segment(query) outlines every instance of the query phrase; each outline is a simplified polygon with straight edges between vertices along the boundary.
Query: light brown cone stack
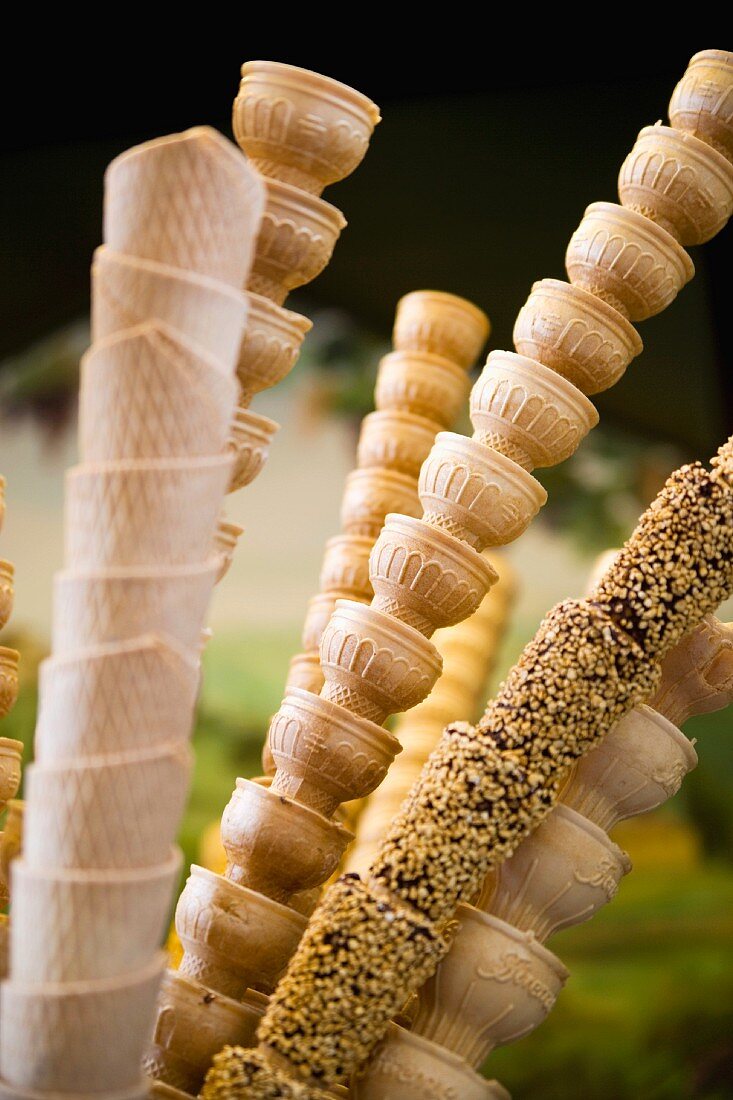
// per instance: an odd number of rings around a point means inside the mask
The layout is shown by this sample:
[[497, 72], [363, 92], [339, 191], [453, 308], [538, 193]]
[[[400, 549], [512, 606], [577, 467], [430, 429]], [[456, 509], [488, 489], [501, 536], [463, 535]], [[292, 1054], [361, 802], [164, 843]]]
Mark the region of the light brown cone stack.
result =
[[[310, 321], [282, 307], [288, 292], [314, 279], [326, 264], [345, 222], [340, 212], [319, 197], [324, 186], [348, 175], [361, 161], [380, 113], [366, 97], [329, 78], [275, 62], [249, 62], [242, 67], [242, 81], [234, 109], [234, 130], [241, 147], [262, 174], [267, 200], [247, 285], [248, 319], [238, 358], [239, 406], [227, 429], [226, 448], [233, 458], [229, 492], [249, 484], [263, 467], [277, 424], [248, 408], [253, 396], [284, 378], [294, 366]], [[196, 1093], [214, 1053], [224, 1041], [251, 1041], [266, 1003], [262, 990], [269, 990], [298, 942], [305, 923], [302, 914], [246, 889], [245, 883], [221, 879], [195, 866], [179, 908], [179, 932], [187, 952], [182, 972], [167, 974], [145, 1068], [161, 1088]], [[209, 400], [206, 406], [164, 415], [170, 444], [165, 454], [176, 454], [176, 428], [181, 420], [193, 421], [202, 441], [220, 433], [219, 402]], [[100, 249], [96, 262], [111, 288], [99, 320], [106, 333], [110, 317], [119, 313], [117, 288], [124, 283], [138, 294], [130, 273]], [[207, 300], [224, 321], [224, 339], [235, 314], [229, 299], [200, 279], [184, 287], [190, 301]], [[230, 561], [239, 530], [221, 518], [215, 538], [221, 578]], [[191, 322], [187, 325], [186, 368], [202, 374], [205, 364], [190, 361], [202, 338], [203, 327]], [[179, 316], [160, 288], [160, 269], [145, 268], [144, 277], [165, 304], [167, 319]], [[318, 843], [320, 815], [313, 813], [302, 821], [303, 841]], [[182, 524], [175, 553], [190, 554], [191, 541]], [[404, 507], [404, 486], [401, 495], [385, 501], [383, 514], [391, 506]], [[150, 258], [170, 264], [176, 253]], [[240, 942], [249, 942], [250, 951], [244, 957]], [[308, 172], [320, 174], [318, 187]], [[321, 883], [320, 866], [313, 881]]]
[[[0, 737], [0, 814], [5, 813], [4, 827], [0, 835], [0, 979], [7, 976], [9, 957], [10, 920], [7, 910], [10, 899], [10, 864], [20, 850], [23, 803], [15, 798], [20, 785], [23, 743], [12, 738]], [[17, 698], [19, 653], [15, 650], [0, 645], [0, 721], [10, 712]], [[0, 630], [6, 625], [12, 614], [14, 597], [14, 566], [10, 561], [0, 560]], [[5, 479], [0, 475], [0, 532], [3, 525], [5, 513]]]
[[[262, 1020], [257, 1051], [224, 1050], [214, 1064], [203, 1093], [205, 1097], [296, 1095], [319, 1097], [326, 1086], [344, 1083], [368, 1057], [408, 993], [423, 984], [447, 949], [442, 930], [461, 898], [473, 895], [485, 869], [543, 817], [554, 797], [558, 760], [571, 759], [652, 690], [656, 667], [651, 664], [730, 589], [721, 539], [730, 512], [728, 447], [721, 450], [714, 473], [690, 466], [671, 479], [656, 510], [645, 515], [635, 541], [596, 604], [572, 600], [552, 612], [522, 661], [476, 729], [449, 726], [395, 822], [366, 881], [343, 876], [324, 897]], [[705, 146], [706, 120], [717, 118], [716, 145], [703, 149], [684, 141], [677, 146], [679, 176], [690, 182], [681, 192], [664, 172], [631, 171], [638, 186], [628, 190], [622, 173], [620, 204], [596, 203], [588, 207], [566, 250], [568, 281], [544, 280], [535, 285], [514, 326], [515, 352], [493, 351], [471, 394], [472, 439], [440, 432], [418, 479], [423, 518], [390, 517], [371, 554], [372, 606], [339, 600], [320, 641], [325, 680], [319, 722], [304, 713], [275, 716], [304, 747], [317, 729], [320, 742], [345, 718], [375, 723], [424, 699], [440, 672], [428, 636], [471, 613], [468, 591], [476, 591], [479, 550], [513, 541], [531, 521], [546, 497], [530, 470], [566, 460], [598, 420], [588, 396], [614, 385], [642, 345], [632, 324], [666, 308], [695, 272], [683, 245], [692, 242], [689, 211], [712, 199], [716, 215], [700, 224], [701, 233], [729, 218], [733, 186], [728, 117], [733, 68], [729, 54], [694, 59], [680, 86], [696, 106], [685, 115], [672, 102], [671, 127], [684, 132], [697, 111], [696, 138]], [[243, 826], [253, 803], [241, 789], [222, 833], [232, 867], [246, 854], [250, 871], [257, 870]], [[685, 553], [677, 559], [655, 525], [668, 505]], [[552, 737], [554, 695], [558, 695], [566, 736], [542, 759], [541, 749]], [[544, 731], [532, 749], [527, 712], [538, 702]], [[509, 725], [524, 749], [486, 748]], [[284, 890], [282, 878], [275, 884], [262, 861], [249, 886]], [[679, 606], [668, 593], [676, 569], [683, 574], [688, 596]], [[582, 645], [584, 662], [572, 681], [562, 666]], [[655, 563], [644, 587], [633, 570], [638, 556]], [[542, 958], [549, 971], [561, 982], [563, 968]], [[696, 559], [708, 565], [704, 578], [693, 572]], [[641, 609], [644, 599], [656, 610], [650, 622]], [[603, 724], [591, 724], [599, 702]], [[325, 702], [340, 708], [325, 717]]]
[[[356, 469], [347, 479], [341, 512], [342, 533], [327, 542], [321, 574], [321, 592], [309, 602], [303, 634], [304, 651], [291, 661], [285, 699], [270, 728], [263, 762], [272, 777], [256, 783], [240, 779], [222, 820], [226, 867], [224, 876], [194, 866], [176, 910], [176, 930], [185, 952], [178, 971], [169, 975], [161, 999], [158, 1021], [186, 1019], [191, 1012], [191, 982], [200, 983], [199, 1016], [204, 1022], [211, 996], [230, 999], [232, 1014], [238, 1007], [244, 1024], [240, 1042], [253, 1040], [247, 999], [254, 989], [269, 994], [296, 948], [321, 886], [336, 867], [352, 834], [333, 818], [341, 802], [369, 793], [382, 781], [401, 743], [369, 718], [360, 719], [317, 694], [324, 684], [318, 653], [322, 633], [340, 599], [364, 606], [373, 597], [368, 564], [377, 536], [390, 512], [419, 513], [417, 484], [420, 468], [441, 428], [449, 427], [468, 392], [468, 371], [488, 336], [488, 319], [470, 302], [442, 292], [413, 292], [399, 302], [394, 329], [394, 350], [380, 361], [376, 387], [377, 411], [365, 417], [359, 440]], [[169, 1028], [159, 1024], [147, 1063], [150, 1073], [181, 1090], [198, 1090], [216, 1048], [199, 1044], [181, 1049], [188, 1032], [181, 1024]], [[296, 729], [303, 720], [312, 723], [310, 744], [299, 744]], [[409, 625], [405, 637], [398, 633], [387, 640], [401, 646], [414, 635]], [[480, 576], [492, 569], [479, 558]]]
[[65, 499], [65, 569], [56, 577], [52, 655], [42, 666], [35, 760], [29, 770], [23, 855], [13, 872], [15, 900], [9, 978], [1, 987], [0, 1066], [6, 1096], [142, 1096], [141, 1061], [165, 964], [160, 947], [182, 861], [174, 843], [185, 803], [191, 768], [189, 737], [200, 676], [199, 641], [212, 588], [222, 566], [215, 536], [234, 461], [226, 443], [238, 393], [235, 371], [246, 307], [245, 286], [264, 205], [264, 186], [237, 149], [211, 129], [201, 128], [141, 145], [112, 162], [105, 178], [105, 240], [93, 268], [93, 343], [83, 363], [80, 428], [81, 465], [68, 472]]

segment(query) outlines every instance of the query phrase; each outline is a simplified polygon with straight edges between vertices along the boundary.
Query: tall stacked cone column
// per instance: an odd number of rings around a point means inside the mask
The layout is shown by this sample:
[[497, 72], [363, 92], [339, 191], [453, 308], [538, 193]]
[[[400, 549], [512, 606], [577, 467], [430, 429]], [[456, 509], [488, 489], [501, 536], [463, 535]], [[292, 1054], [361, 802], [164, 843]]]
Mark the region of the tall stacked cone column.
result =
[[418, 291], [406, 295], [398, 304], [393, 334], [394, 350], [380, 361], [375, 392], [376, 411], [367, 415], [362, 423], [357, 453], [357, 468], [347, 477], [341, 509], [342, 534], [328, 541], [320, 578], [321, 592], [310, 601], [302, 638], [303, 652], [292, 658], [287, 686], [318, 693], [324, 684], [319, 655], [320, 639], [339, 598], [368, 604], [373, 595], [369, 573], [369, 555], [389, 512], [418, 517], [421, 511], [417, 488], [419, 473], [439, 431], [452, 426], [463, 406], [468, 390], [468, 372], [486, 342], [490, 326], [486, 314], [466, 300], [444, 292]]
[[[230, 490], [249, 484], [262, 467], [276, 424], [248, 409], [253, 396], [283, 379], [294, 365], [310, 321], [282, 307], [289, 292], [315, 279], [328, 262], [345, 220], [339, 211], [319, 197], [324, 187], [351, 174], [365, 155], [373, 128], [379, 121], [379, 110], [366, 96], [324, 76], [275, 62], [253, 61], [242, 66], [242, 77], [233, 117], [235, 136], [251, 165], [260, 171], [265, 191], [265, 207], [247, 284], [248, 322], [240, 349], [237, 370], [241, 393], [228, 444], [235, 457]], [[230, 983], [212, 976], [211, 990], [191, 977], [167, 973], [154, 1028], [153, 1045], [144, 1058], [145, 1070], [158, 1080], [154, 1090], [160, 1095], [198, 1088], [213, 1053], [225, 1040], [244, 1042], [250, 1037], [267, 1001], [259, 991], [274, 963], [277, 970], [279, 946], [263, 947], [263, 929], [253, 927], [253, 952], [259, 956], [250, 988]], [[299, 913], [271, 914], [275, 935], [295, 945], [304, 920]], [[218, 532], [223, 571], [235, 548], [238, 528], [221, 519]], [[187, 896], [198, 889], [196, 904], [203, 907], [211, 885], [200, 868]], [[234, 927], [238, 921], [233, 907], [224, 922]], [[211, 934], [216, 938], [217, 914], [213, 909]], [[262, 915], [256, 908], [252, 913], [255, 925]]]
[[135, 147], [112, 162], [106, 174], [104, 237], [93, 267], [93, 343], [82, 364], [80, 464], [68, 472], [65, 490], [65, 569], [55, 577], [52, 655], [42, 666], [34, 764], [28, 769], [23, 855], [13, 863], [10, 977], [1, 987], [0, 1060], [3, 1096], [144, 1097], [141, 1062], [165, 961], [160, 946], [182, 860], [174, 844], [187, 794], [191, 765], [188, 741], [200, 676], [199, 646], [207, 605], [221, 566], [216, 522], [231, 478], [233, 458], [226, 442], [237, 399], [236, 354], [246, 318], [245, 287], [264, 206], [264, 186], [237, 149], [213, 130], [200, 128]]
[[265, 208], [247, 286], [248, 322], [240, 348], [237, 373], [241, 388], [239, 408], [232, 427], [231, 446], [237, 455], [230, 488], [237, 489], [255, 478], [266, 457], [269, 442], [278, 425], [248, 408], [254, 396], [284, 379], [296, 363], [303, 338], [312, 325], [308, 319], [283, 307], [287, 294], [315, 279], [328, 263], [346, 221], [340, 211], [320, 198], [323, 188], [349, 176], [365, 157], [372, 131], [380, 120], [378, 108], [366, 96], [328, 77], [277, 62], [251, 61], [242, 65], [240, 89], [233, 108], [233, 133], [252, 166], [261, 173], [265, 189]]
[[384, 782], [365, 801], [356, 821], [356, 840], [344, 863], [345, 872], [364, 873], [371, 864], [383, 835], [418, 776], [426, 760], [438, 742], [446, 723], [456, 718], [474, 721], [486, 696], [487, 682], [496, 662], [500, 645], [508, 625], [517, 585], [509, 561], [494, 552], [489, 560], [499, 575], [497, 583], [490, 589], [476, 612], [462, 623], [436, 632], [433, 640], [443, 659], [443, 671], [428, 699], [397, 718], [393, 731], [402, 746], [400, 758], [389, 771]]
[[[678, 613], [659, 634], [637, 631], [612, 601], [570, 603], [552, 614], [477, 730], [449, 727], [382, 848], [366, 882], [347, 875], [328, 891], [258, 1029], [259, 1051], [223, 1051], [208, 1078], [205, 1096], [290, 1096], [342, 1082], [366, 1059], [407, 994], [425, 982], [448, 947], [444, 933], [457, 904], [477, 890], [492, 860], [503, 858], [552, 806], [559, 772], [653, 689], [653, 662], [720, 600], [729, 583], [727, 548], [720, 547], [720, 522], [730, 522], [727, 452], [712, 475], [696, 466], [673, 482], [646, 526], [652, 528], [666, 506], [676, 521], [672, 526], [692, 561], [706, 562], [707, 581], [685, 574], [701, 599], [678, 601]], [[733, 209], [733, 163], [699, 137], [687, 134], [673, 100], [672, 128], [658, 128], [658, 142], [666, 149], [672, 140], [682, 188], [664, 172], [642, 171], [636, 146], [621, 174], [621, 204], [596, 203], [589, 207], [567, 250], [568, 283], [548, 279], [536, 284], [515, 325], [516, 353], [492, 352], [471, 398], [474, 439], [441, 433], [421, 472], [419, 488], [424, 519], [389, 518], [370, 560], [375, 599], [368, 610], [340, 600], [322, 639], [323, 699], [374, 723], [421, 701], [438, 675], [426, 638], [434, 628], [467, 617], [469, 600], [458, 609], [457, 593], [480, 588], [469, 576], [480, 549], [517, 538], [545, 499], [529, 470], [564, 460], [598, 419], [587, 396], [615, 383], [642, 345], [631, 323], [652, 316], [668, 306], [695, 270], [682, 245], [706, 239], [724, 224]], [[625, 595], [634, 604], [639, 588], [660, 620], [667, 618], [665, 584], [681, 583], [670, 559], [651, 594], [645, 590], [646, 574], [632, 574]], [[728, 112], [726, 95], [711, 96], [707, 71], [697, 116]], [[397, 623], [415, 630], [410, 647], [391, 647], [388, 640]], [[730, 92], [733, 57], [722, 55], [714, 76]], [[656, 554], [664, 558], [669, 543], [659, 536]], [[715, 529], [687, 527], [692, 518]], [[694, 58], [683, 85], [699, 64]], [[626, 186], [627, 168], [636, 185]]]
[[[9, 917], [7, 911], [10, 899], [9, 866], [18, 851], [23, 804], [16, 797], [20, 785], [23, 743], [12, 738], [0, 737], [0, 814], [7, 811], [3, 830], [0, 834], [0, 908], [6, 912], [0, 912], [0, 979], [7, 975], [9, 941]], [[7, 716], [17, 700], [19, 651], [0, 645], [0, 720]], [[10, 562], [0, 558], [0, 630], [4, 628], [12, 614], [14, 598], [14, 565]], [[5, 479], [0, 476], [0, 532], [5, 518]]]
[[[381, 359], [376, 386], [377, 411], [365, 417], [358, 446], [358, 468], [348, 476], [341, 510], [343, 533], [328, 541], [321, 574], [321, 593], [310, 601], [303, 635], [304, 652], [292, 660], [284, 702], [270, 726], [266, 762], [272, 764], [273, 780], [240, 781], [221, 822], [228, 863], [224, 876], [194, 865], [176, 910], [176, 929], [184, 951], [179, 969], [166, 975], [153, 1042], [144, 1062], [149, 1075], [182, 1092], [197, 1093], [213, 1057], [224, 1042], [251, 1043], [268, 998], [297, 945], [320, 887], [334, 870], [351, 833], [331, 819], [341, 801], [367, 795], [381, 781], [400, 746], [398, 740], [377, 725], [341, 711], [315, 694], [323, 685], [317, 647], [337, 601], [347, 598], [354, 607], [370, 601], [369, 557], [386, 515], [395, 508], [415, 515], [420, 509], [417, 487], [419, 470], [439, 430], [450, 425], [468, 395], [468, 370], [486, 341], [489, 326], [486, 316], [468, 301], [439, 292], [415, 292], [400, 300], [394, 328], [394, 351]], [[297, 730], [306, 716], [316, 723], [305, 742]], [[329, 741], [320, 736], [335, 714], [340, 720]], [[205, 1031], [198, 1030], [197, 1020], [210, 1022]]]
[[560, 961], [542, 945], [553, 933], [587, 920], [614, 897], [622, 877], [631, 869], [629, 858], [605, 833], [619, 821], [654, 809], [677, 792], [686, 773], [696, 766], [696, 751], [676, 725], [693, 715], [720, 709], [733, 701], [733, 627], [708, 616], [668, 654], [662, 665], [660, 686], [650, 703], [637, 706], [606, 734], [600, 744], [575, 765], [554, 809], [508, 859], [489, 873], [474, 904], [461, 904], [457, 911], [458, 927], [450, 950], [421, 992], [409, 1032], [393, 1022], [379, 1052], [355, 1084], [354, 1094], [359, 1100], [411, 1098], [400, 1085], [410, 1074], [417, 1049], [427, 1050], [433, 1065], [445, 1067], [436, 1077], [436, 1090], [415, 1092], [421, 1097], [441, 1096], [446, 1087], [457, 1087], [471, 1069], [478, 1070], [494, 1048], [522, 1038], [539, 1025], [550, 1011], [568, 973]]

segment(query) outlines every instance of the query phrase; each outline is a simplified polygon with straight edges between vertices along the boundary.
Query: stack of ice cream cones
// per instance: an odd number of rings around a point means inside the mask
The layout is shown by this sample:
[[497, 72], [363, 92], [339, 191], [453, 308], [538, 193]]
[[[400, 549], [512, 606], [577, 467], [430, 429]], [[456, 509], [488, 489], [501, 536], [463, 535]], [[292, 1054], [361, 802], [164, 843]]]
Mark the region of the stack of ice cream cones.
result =
[[214, 131], [201, 128], [136, 147], [114, 160], [106, 175], [105, 240], [93, 263], [93, 344], [82, 365], [80, 464], [68, 473], [65, 500], [65, 568], [55, 579], [52, 655], [42, 666], [35, 763], [29, 768], [24, 851], [13, 867], [14, 915], [9, 980], [3, 984], [0, 1050], [4, 1094], [17, 1097], [43, 1095], [142, 1097], [141, 1059], [165, 962], [160, 947], [182, 861], [175, 843], [192, 769], [188, 741], [200, 675], [199, 648], [207, 604], [222, 567], [216, 523], [231, 477], [234, 457], [226, 444], [239, 390], [234, 370], [246, 315], [246, 285], [264, 204], [264, 185], [233, 146]]
[[[0, 737], [0, 815], [7, 810], [4, 828], [0, 836], [0, 909], [6, 910], [9, 902], [9, 862], [17, 853], [20, 823], [22, 819], [22, 802], [14, 798], [20, 786], [23, 743], [12, 738]], [[15, 704], [18, 691], [18, 674], [19, 654], [16, 650], [0, 645], [0, 720], [6, 716]], [[0, 629], [4, 628], [12, 613], [14, 598], [14, 566], [10, 561], [0, 560]], [[7, 912], [0, 912], [0, 978], [7, 974], [9, 937], [9, 917]], [[0, 531], [3, 524], [5, 512], [5, 479], [0, 476]]]
[[[326, 878], [332, 872], [351, 833], [331, 818], [343, 792], [368, 793], [379, 784], [400, 745], [390, 734], [375, 727], [351, 758], [353, 733], [347, 725], [340, 728], [344, 761], [332, 768], [325, 797], [319, 793], [318, 764], [326, 755], [314, 740], [304, 761], [283, 723], [273, 736], [272, 728], [262, 759], [268, 775], [253, 781], [239, 779], [232, 802], [242, 801], [255, 826], [266, 833], [273, 799], [285, 822], [298, 814], [303, 847], [293, 843], [288, 859], [267, 859], [259, 872], [284, 879], [277, 897], [248, 883], [247, 834], [242, 835], [243, 854], [239, 861], [213, 869], [194, 865], [176, 909], [176, 927], [184, 952], [179, 968], [165, 977], [154, 1038], [144, 1064], [156, 1081], [189, 1094], [197, 1092], [215, 1052], [223, 1041], [251, 1042], [270, 993], [298, 942]], [[469, 387], [468, 371], [488, 336], [489, 321], [475, 305], [451, 294], [420, 290], [404, 297], [398, 305], [393, 337], [396, 350], [381, 359], [376, 386], [377, 411], [365, 417], [360, 436], [356, 469], [347, 477], [341, 511], [343, 533], [327, 541], [322, 569], [320, 593], [309, 601], [303, 635], [304, 650], [291, 661], [285, 703], [317, 713], [323, 677], [317, 652], [322, 632], [341, 597], [364, 605], [372, 596], [368, 559], [387, 514], [396, 509], [418, 512], [418, 473], [439, 429], [450, 425]], [[310, 868], [311, 881], [293, 897], [284, 884], [297, 882], [301, 857]], [[196, 1044], [188, 1040], [198, 1018], [209, 1023]], [[234, 817], [230, 802], [224, 821]]]

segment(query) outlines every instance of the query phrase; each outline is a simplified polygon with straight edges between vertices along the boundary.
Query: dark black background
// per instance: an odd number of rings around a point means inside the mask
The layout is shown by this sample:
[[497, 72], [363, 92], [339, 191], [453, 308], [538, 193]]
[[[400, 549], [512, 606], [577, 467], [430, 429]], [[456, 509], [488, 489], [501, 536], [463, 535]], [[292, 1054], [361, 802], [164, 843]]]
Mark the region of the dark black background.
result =
[[[564, 247], [588, 202], [615, 199], [615, 175], [639, 128], [665, 116], [669, 96], [693, 51], [708, 47], [726, 48], [718, 27], [679, 35], [668, 24], [645, 40], [628, 8], [570, 21], [563, 33], [523, 11], [494, 31], [490, 9], [474, 16], [461, 9], [426, 13], [399, 8], [399, 21], [412, 20], [398, 41], [391, 35], [390, 14], [349, 8], [343, 31], [338, 16], [326, 11], [259, 13], [259, 20], [216, 7], [190, 15], [172, 10], [101, 9], [78, 29], [64, 23], [56, 31], [38, 14], [39, 32], [8, 38], [5, 48], [0, 277], [0, 354], [7, 356], [87, 310], [89, 256], [100, 239], [103, 169], [110, 158], [131, 143], [205, 122], [230, 134], [230, 110], [243, 60], [270, 57], [318, 70], [359, 88], [381, 105], [383, 118], [362, 167], [324, 196], [344, 210], [349, 222], [327, 270], [307, 291], [311, 304], [343, 306], [368, 328], [387, 333], [398, 295], [422, 285], [463, 293], [483, 306], [494, 320], [493, 346], [510, 346], [512, 321], [534, 278], [562, 275]], [[694, 447], [720, 435], [732, 421], [729, 231], [693, 254], [699, 275], [667, 312], [640, 327], [647, 351], [619, 386], [598, 401], [601, 412]]]

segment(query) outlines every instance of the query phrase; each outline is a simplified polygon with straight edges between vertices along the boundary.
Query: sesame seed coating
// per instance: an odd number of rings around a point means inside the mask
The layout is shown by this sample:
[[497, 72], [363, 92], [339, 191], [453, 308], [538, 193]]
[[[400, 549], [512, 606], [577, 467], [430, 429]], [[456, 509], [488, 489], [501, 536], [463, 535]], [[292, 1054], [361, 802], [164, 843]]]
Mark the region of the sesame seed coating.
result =
[[261, 1100], [332, 1100], [332, 1095], [308, 1084], [295, 1080], [280, 1068], [271, 1064], [266, 1052], [234, 1046], [227, 1046], [215, 1056], [200, 1095], [201, 1100]]
[[448, 946], [429, 920], [352, 875], [344, 875], [328, 890], [328, 904], [317, 909], [305, 933], [304, 941], [274, 994], [258, 1035], [262, 1042], [287, 1059], [295, 1069], [314, 1080], [335, 1083], [347, 1079], [354, 1062], [366, 1058], [395, 1011], [395, 991], [399, 998], [407, 972], [420, 983], [429, 977]]
[[583, 600], [567, 600], [549, 613], [476, 728], [460, 723], [448, 727], [384, 840], [372, 870], [374, 880], [437, 922], [449, 919], [459, 901], [477, 890], [490, 866], [504, 859], [552, 808], [562, 773], [636, 703], [649, 696], [658, 678], [658, 670], [647, 662], [641, 649], [613, 625], [606, 615]]
[[669, 649], [707, 613], [714, 611], [726, 597], [733, 581], [733, 492], [730, 487], [733, 467], [733, 448], [730, 442], [722, 447], [710, 472], [699, 463], [683, 466], [670, 477], [660, 494], [643, 516], [634, 532], [590, 597], [642, 646], [650, 659], [660, 660]]

